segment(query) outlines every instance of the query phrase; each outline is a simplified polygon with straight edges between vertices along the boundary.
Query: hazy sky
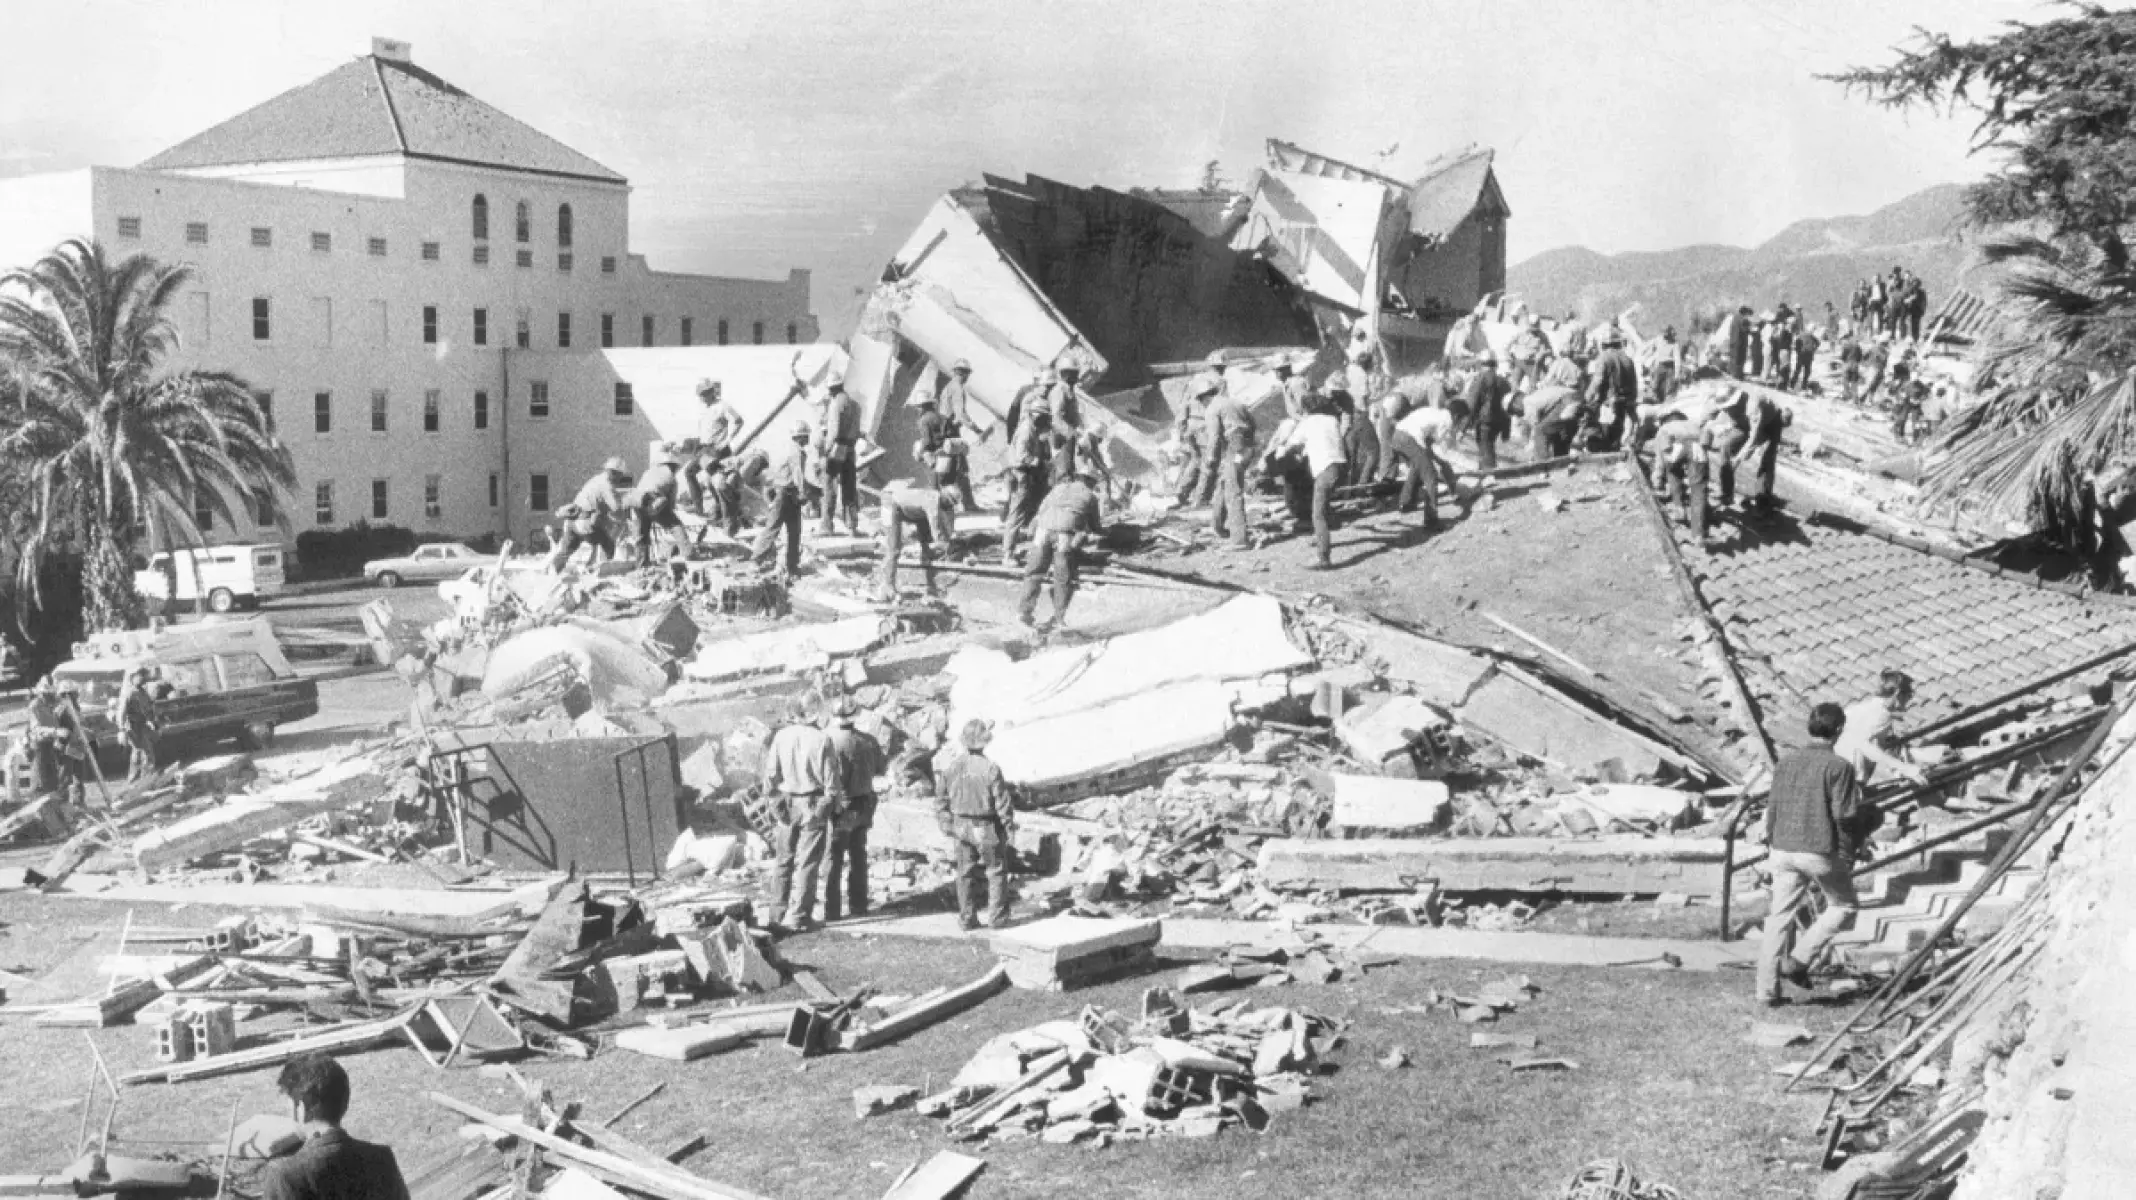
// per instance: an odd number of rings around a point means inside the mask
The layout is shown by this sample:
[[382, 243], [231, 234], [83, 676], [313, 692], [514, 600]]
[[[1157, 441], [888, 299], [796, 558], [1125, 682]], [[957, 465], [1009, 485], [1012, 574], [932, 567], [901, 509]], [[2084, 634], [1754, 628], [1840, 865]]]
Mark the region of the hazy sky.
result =
[[1511, 259], [1574, 242], [1607, 252], [1704, 242], [1757, 243], [1797, 218], [1864, 212], [1932, 184], [1974, 177], [1966, 120], [1882, 112], [1813, 76], [1885, 58], [1918, 25], [1975, 36], [2008, 19], [2044, 19], [2053, 11], [2029, 0], [1442, 0], [1288, 3], [1253, 0], [903, 0], [899, 2], [559, 0], [6, 0], [9, 32], [0, 42], [0, 175], [96, 164], [127, 165], [366, 51], [372, 34], [412, 41], [417, 63], [625, 174], [633, 183], [634, 247], [664, 268], [779, 277], [791, 265], [816, 270], [815, 306], [832, 336], [849, 329], [858, 296], [936, 195], [983, 172], [1113, 186], [1190, 186], [1211, 158], [1237, 181], [1263, 160], [1263, 139], [1276, 136], [1401, 177], [1440, 152], [1474, 141], [1492, 145], [1511, 208]]

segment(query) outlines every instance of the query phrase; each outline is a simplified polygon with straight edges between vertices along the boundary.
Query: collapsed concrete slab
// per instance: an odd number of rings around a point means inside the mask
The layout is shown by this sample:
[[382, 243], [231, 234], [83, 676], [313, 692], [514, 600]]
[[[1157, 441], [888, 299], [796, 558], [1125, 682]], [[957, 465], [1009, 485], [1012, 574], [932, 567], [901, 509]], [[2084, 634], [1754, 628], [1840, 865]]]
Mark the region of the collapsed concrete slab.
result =
[[596, 699], [648, 700], [661, 694], [669, 684], [665, 670], [644, 651], [611, 630], [573, 625], [556, 625], [527, 630], [494, 646], [489, 655], [482, 684], [482, 692], [494, 699], [507, 697], [561, 671], [569, 671], [585, 682]]
[[182, 866], [200, 857], [242, 846], [246, 841], [285, 829], [310, 817], [375, 797], [384, 787], [384, 777], [368, 759], [352, 758], [281, 786], [257, 793], [234, 797], [212, 809], [142, 835], [133, 845], [134, 863], [141, 871], [150, 872]]
[[867, 653], [883, 641], [883, 619], [877, 615], [866, 615], [820, 624], [798, 625], [740, 637], [702, 643], [682, 669], [686, 679], [713, 684], [763, 674], [801, 672], [824, 665], [833, 659]]
[[1338, 774], [1333, 777], [1333, 824], [1345, 830], [1383, 831], [1392, 836], [1412, 836], [1445, 827], [1451, 815], [1451, 790], [1442, 782]]
[[1304, 890], [1410, 890], [1429, 883], [1450, 891], [1571, 892], [1575, 893], [1719, 895], [1726, 847], [1721, 839], [1613, 836], [1584, 840], [1542, 838], [1302, 840], [1277, 838], [1262, 845], [1258, 865], [1263, 881], [1271, 887]]

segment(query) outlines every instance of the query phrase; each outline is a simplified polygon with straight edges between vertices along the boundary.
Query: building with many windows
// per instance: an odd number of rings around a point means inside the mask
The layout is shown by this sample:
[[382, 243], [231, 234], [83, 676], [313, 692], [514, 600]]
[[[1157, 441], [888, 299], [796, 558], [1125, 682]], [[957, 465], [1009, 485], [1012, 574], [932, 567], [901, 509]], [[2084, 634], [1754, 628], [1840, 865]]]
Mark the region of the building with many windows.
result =
[[69, 237], [95, 237], [117, 256], [141, 251], [194, 269], [177, 309], [181, 364], [231, 370], [252, 382], [297, 465], [298, 494], [254, 500], [259, 529], [209, 529], [213, 540], [258, 540], [273, 523], [269, 505], [284, 505], [294, 530], [384, 521], [432, 534], [520, 533], [531, 520], [533, 475], [516, 446], [570, 444], [594, 460], [644, 447], [584, 441], [616, 436], [615, 400], [605, 387], [583, 395], [556, 384], [595, 373], [557, 368], [576, 354], [603, 361], [602, 349], [815, 342], [806, 269], [777, 281], [658, 272], [629, 250], [629, 184], [622, 176], [414, 65], [406, 45], [377, 39], [368, 54], [128, 168], [95, 168], [0, 181], [0, 264], [27, 264]]

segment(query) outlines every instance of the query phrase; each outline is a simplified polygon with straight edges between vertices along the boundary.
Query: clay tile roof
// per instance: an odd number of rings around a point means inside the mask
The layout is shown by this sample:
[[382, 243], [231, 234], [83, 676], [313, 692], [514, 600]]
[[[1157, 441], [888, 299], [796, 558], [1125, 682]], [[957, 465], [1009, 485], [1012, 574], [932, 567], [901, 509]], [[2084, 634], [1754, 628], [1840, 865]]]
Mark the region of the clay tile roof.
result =
[[411, 157], [614, 183], [627, 182], [618, 173], [410, 63], [364, 56], [227, 120], [142, 162], [142, 169], [171, 170], [235, 164], [405, 154]]
[[1749, 536], [1724, 553], [1693, 557], [1702, 595], [1725, 622], [1731, 643], [1743, 654], [1771, 656], [1771, 667], [1788, 687], [1815, 700], [1849, 701], [1872, 691], [1881, 669], [1904, 669], [1917, 680], [1916, 713], [1923, 722], [2136, 641], [2136, 607], [2108, 598], [2074, 596], [1897, 545], [1820, 521], [1807, 521], [1771, 541]]

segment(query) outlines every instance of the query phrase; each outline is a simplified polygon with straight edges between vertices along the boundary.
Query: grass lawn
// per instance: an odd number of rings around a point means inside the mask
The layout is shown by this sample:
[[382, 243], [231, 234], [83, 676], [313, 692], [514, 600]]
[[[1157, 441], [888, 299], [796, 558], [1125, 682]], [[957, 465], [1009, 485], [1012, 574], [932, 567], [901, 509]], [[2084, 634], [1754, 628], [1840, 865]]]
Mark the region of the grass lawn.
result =
[[[1355, 982], [1265, 989], [1255, 999], [1351, 1019], [1353, 1028], [1314, 1106], [1278, 1117], [1264, 1136], [1233, 1129], [1208, 1140], [1166, 1139], [1101, 1148], [1020, 1141], [972, 1150], [990, 1162], [973, 1197], [1141, 1196], [1202, 1197], [1404, 1196], [1479, 1200], [1547, 1198], [1585, 1161], [1613, 1155], [1701, 1200], [1808, 1195], [1817, 1176], [1803, 1169], [1819, 1098], [1783, 1096], [1771, 1068], [1803, 1050], [1758, 1050], [1743, 1041], [1758, 1010], [1744, 975], [1596, 969], [1527, 969], [1543, 993], [1489, 1029], [1538, 1034], [1543, 1050], [1577, 1060], [1577, 1072], [1513, 1075], [1487, 1051], [1468, 1049], [1470, 1029], [1448, 1015], [1383, 1012], [1419, 1002], [1428, 990], [1465, 991], [1508, 970], [1495, 964], [1449, 961], [1395, 965]], [[850, 1092], [864, 1084], [942, 1085], [989, 1036], [1100, 1004], [1132, 1011], [1152, 976], [1063, 996], [1015, 991], [877, 1052], [802, 1060], [769, 1043], [682, 1065], [609, 1050], [587, 1063], [536, 1059], [521, 1068], [600, 1118], [664, 1079], [667, 1088], [616, 1127], [642, 1144], [664, 1149], [703, 1131], [712, 1143], [688, 1163], [703, 1175], [773, 1197], [878, 1197], [903, 1167], [950, 1145], [937, 1122], [905, 1113], [856, 1121]], [[0, 1172], [56, 1170], [68, 1161], [90, 1063], [83, 1032], [7, 1025], [0, 1039]], [[512, 1085], [465, 1068], [438, 1073], [404, 1047], [348, 1057], [357, 1092], [348, 1127], [359, 1136], [390, 1142], [409, 1166], [453, 1149], [458, 1120], [420, 1097], [438, 1089], [502, 1113], [518, 1107]], [[233, 1112], [280, 1111], [269, 1070], [219, 1079], [128, 1089], [115, 1127], [120, 1150], [204, 1154]], [[895, 994], [973, 978], [991, 963], [982, 946], [826, 933], [789, 942], [788, 955], [842, 989], [866, 981]], [[116, 929], [118, 906], [16, 897], [0, 897], [0, 966], [49, 966], [94, 931]], [[150, 1063], [148, 1031], [128, 1026], [89, 1034], [117, 1072]], [[1842, 1017], [1839, 1009], [1791, 1008], [1780, 1015], [1823, 1033]], [[137, 922], [207, 924], [213, 911], [141, 909]], [[1374, 1061], [1392, 1045], [1406, 1047], [1415, 1065], [1388, 1071]]]

